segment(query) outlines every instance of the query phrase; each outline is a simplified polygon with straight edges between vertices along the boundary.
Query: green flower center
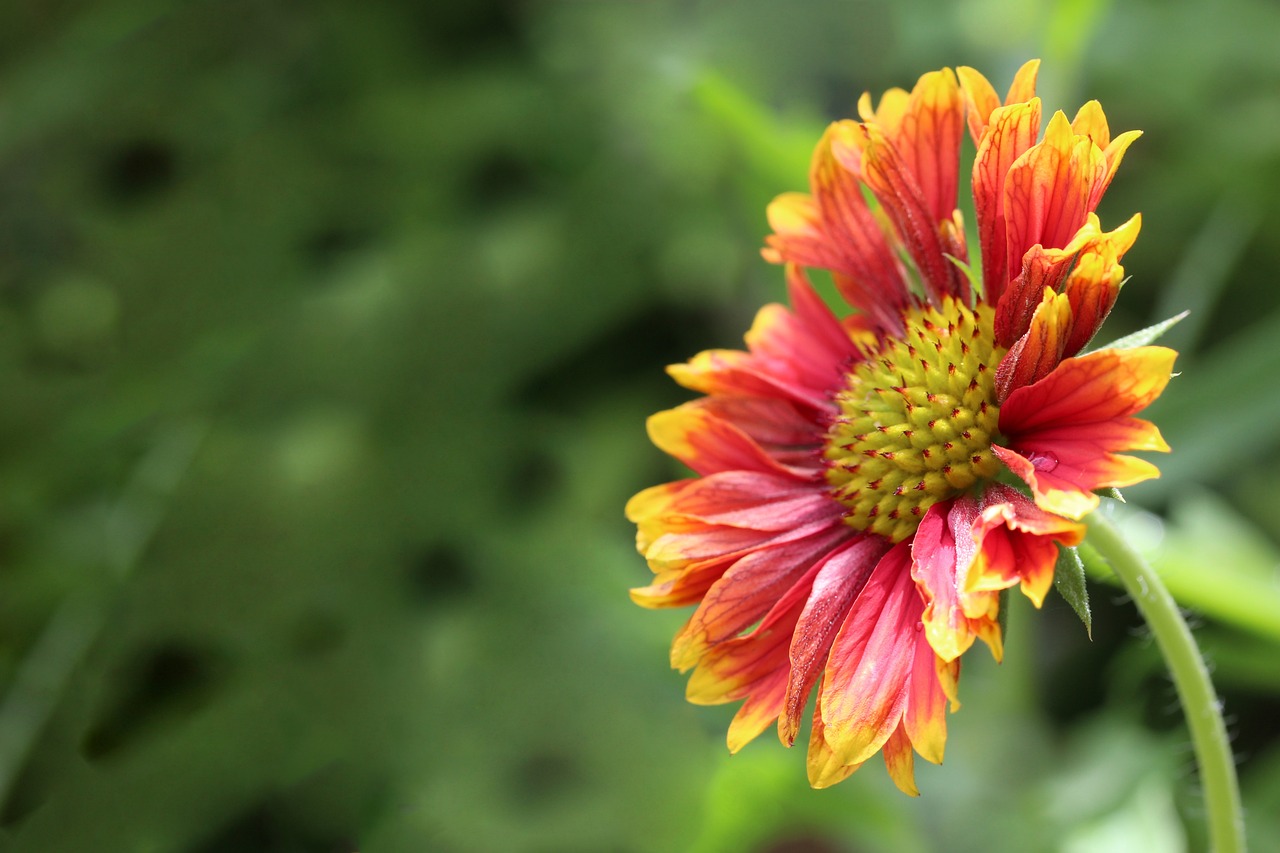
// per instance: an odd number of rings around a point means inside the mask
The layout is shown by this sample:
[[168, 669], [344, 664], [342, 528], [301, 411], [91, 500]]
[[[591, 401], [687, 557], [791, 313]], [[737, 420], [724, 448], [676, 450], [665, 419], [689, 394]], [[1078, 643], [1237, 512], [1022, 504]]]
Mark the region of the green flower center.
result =
[[824, 455], [828, 462], [827, 478], [836, 499], [849, 508], [844, 521], [856, 529], [878, 533], [897, 543], [912, 535], [929, 507], [995, 477], [1003, 467], [990, 448], [997, 436], [999, 411], [994, 399], [995, 370], [1006, 349], [993, 345], [993, 308], [981, 304], [974, 310], [949, 297], [939, 307], [912, 308], [905, 316], [906, 333], [900, 338], [888, 339], [847, 373], [845, 387], [834, 398], [840, 413], [828, 431]]

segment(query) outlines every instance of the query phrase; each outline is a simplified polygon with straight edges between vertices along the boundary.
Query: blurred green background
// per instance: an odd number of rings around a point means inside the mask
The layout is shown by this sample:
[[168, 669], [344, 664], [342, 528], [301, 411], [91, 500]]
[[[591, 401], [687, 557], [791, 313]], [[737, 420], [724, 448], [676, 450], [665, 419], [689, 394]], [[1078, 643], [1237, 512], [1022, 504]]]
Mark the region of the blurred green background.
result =
[[685, 613], [640, 611], [625, 593], [649, 577], [621, 508], [630, 493], [680, 474], [645, 438], [644, 416], [688, 398], [660, 369], [705, 347], [737, 345], [759, 304], [782, 297], [781, 273], [758, 258], [769, 198], [805, 186], [808, 155], [826, 121], [852, 114], [856, 98], [944, 65], [976, 65], [1002, 90], [1025, 58], [1042, 56], [1041, 93], [1057, 108], [1100, 97], [1115, 129], [1143, 128], [1099, 213], [1109, 228], [1141, 209], [1144, 233], [1125, 262], [1132, 279], [1103, 337], [1116, 336], [1189, 307], [1194, 313], [1168, 336], [1182, 371], [1152, 414], [1175, 449], [1160, 481], [1131, 490], [1126, 526], [1166, 572], [1213, 660], [1239, 757], [1254, 850], [1280, 850], [1280, 433], [1280, 202], [1280, 8], [1270, 0], [998, 2], [442, 2], [408, 3], [11, 0], [0, 7], [0, 848], [39, 851], [428, 851], [474, 853], [1200, 850], [1204, 814], [1181, 713], [1156, 651], [1121, 591], [1096, 583], [1092, 643], [1062, 600], [1013, 607], [1005, 664], [970, 655], [945, 767], [919, 766], [920, 799], [901, 797], [875, 762], [832, 791], [808, 790], [802, 750], [784, 751], [770, 733], [731, 759], [722, 740], [732, 710], [689, 707], [665, 649]]

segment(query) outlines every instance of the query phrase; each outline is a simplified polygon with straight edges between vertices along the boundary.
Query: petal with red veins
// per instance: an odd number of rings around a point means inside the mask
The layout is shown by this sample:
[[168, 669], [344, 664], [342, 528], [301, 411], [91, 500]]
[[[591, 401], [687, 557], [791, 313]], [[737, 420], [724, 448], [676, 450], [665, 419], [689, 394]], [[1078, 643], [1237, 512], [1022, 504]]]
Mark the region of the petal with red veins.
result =
[[786, 689], [785, 713], [779, 717], [779, 737], [789, 747], [796, 738], [804, 705], [827, 660], [836, 634], [879, 559], [888, 551], [889, 543], [880, 536], [867, 536], [855, 539], [826, 558], [815, 577], [809, 598], [797, 623], [790, 647], [791, 670]]
[[818, 471], [784, 464], [773, 458], [740, 428], [716, 416], [696, 402], [651, 415], [647, 422], [649, 438], [659, 448], [703, 476], [725, 471], [746, 470], [778, 475], [790, 475], [801, 481], [818, 479], [822, 475]]
[[[736, 636], [793, 594], [797, 586], [813, 568], [817, 562], [854, 532], [837, 521], [833, 524], [811, 527], [809, 535], [745, 554], [711, 586], [695, 612], [674, 639], [671, 651], [672, 666], [683, 671], [698, 662], [707, 649]], [[804, 586], [802, 592], [807, 595], [808, 587]]]
[[1006, 268], [1020, 271], [1024, 254], [1034, 245], [1039, 244], [1046, 248], [1063, 248], [1085, 223], [1095, 204], [1094, 198], [1105, 179], [1107, 167], [1104, 153], [1087, 137], [1074, 134], [1064, 114], [1058, 112], [1051, 118], [1042, 141], [1026, 151], [1009, 167], [1004, 190], [1004, 211], [1006, 222]]
[[1148, 462], [1119, 454], [1133, 450], [1169, 450], [1155, 425], [1130, 416], [1148, 406], [1161, 393], [1169, 381], [1176, 352], [1162, 347], [1140, 347], [1126, 350], [1103, 350], [1065, 360], [1043, 380], [1014, 390], [1000, 408], [1000, 430], [1006, 437], [1007, 447], [993, 446], [994, 453], [1031, 487], [1038, 506], [1077, 519], [1098, 505], [1094, 489], [1127, 486], [1158, 475], [1157, 469]]
[[1020, 269], [1010, 267], [1006, 251], [1007, 231], [1004, 197], [1006, 180], [1011, 165], [1036, 143], [1041, 123], [1041, 102], [1037, 97], [1026, 103], [1018, 103], [996, 109], [978, 146], [972, 172], [972, 186], [983, 267], [984, 297], [990, 303], [997, 304], [1004, 292], [1008, 279]]
[[765, 259], [775, 263], [788, 262], [832, 271], [841, 294], [852, 304], [870, 313], [885, 329], [900, 327], [900, 311], [910, 300], [903, 269], [890, 239], [864, 199], [859, 179], [861, 165], [857, 158], [837, 159], [832, 146], [837, 140], [846, 140], [859, 131], [855, 122], [845, 121], [831, 124], [815, 149], [810, 172], [812, 196], [795, 193], [780, 195], [766, 210], [773, 234], [766, 238]]
[[859, 764], [878, 752], [897, 727], [907, 698], [907, 682], [914, 656], [915, 626], [919, 618], [919, 598], [910, 576], [910, 554], [906, 543], [899, 543], [879, 562], [842, 626], [832, 646], [819, 699], [826, 740], [841, 765]]
[[998, 401], [1003, 401], [1013, 390], [1033, 383], [1047, 376], [1061, 362], [1064, 349], [1072, 327], [1072, 317], [1070, 299], [1047, 288], [1043, 292], [1041, 301], [1032, 315], [1028, 329], [1002, 359], [996, 373], [996, 393]]

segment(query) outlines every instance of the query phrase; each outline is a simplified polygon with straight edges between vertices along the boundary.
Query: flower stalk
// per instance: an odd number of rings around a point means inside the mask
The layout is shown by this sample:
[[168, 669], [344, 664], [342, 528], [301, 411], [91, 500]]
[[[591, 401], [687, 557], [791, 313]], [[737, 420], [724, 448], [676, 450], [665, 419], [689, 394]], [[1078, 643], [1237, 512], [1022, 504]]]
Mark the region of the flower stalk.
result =
[[1238, 853], [1245, 850], [1244, 822], [1237, 776], [1222, 713], [1206, 664], [1176, 603], [1156, 573], [1103, 514], [1096, 511], [1087, 517], [1088, 531], [1085, 540], [1105, 558], [1134, 600], [1155, 638], [1171, 673], [1192, 737], [1207, 809], [1211, 849], [1217, 853]]

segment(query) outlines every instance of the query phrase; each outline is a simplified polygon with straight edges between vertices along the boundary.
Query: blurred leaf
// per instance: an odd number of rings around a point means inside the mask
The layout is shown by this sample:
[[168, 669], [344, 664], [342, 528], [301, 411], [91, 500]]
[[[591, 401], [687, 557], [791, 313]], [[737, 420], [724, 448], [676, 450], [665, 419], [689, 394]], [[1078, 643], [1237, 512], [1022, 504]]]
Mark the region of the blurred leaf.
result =
[[793, 187], [807, 176], [812, 150], [821, 133], [820, 128], [798, 127], [791, 123], [784, 123], [726, 78], [713, 72], [706, 72], [698, 80], [693, 91], [694, 97], [705, 113], [732, 138], [746, 157], [748, 168], [770, 185]]
[[1162, 478], [1142, 485], [1144, 495], [1164, 496], [1168, 491], [1210, 478], [1223, 479], [1274, 447], [1276, 440], [1275, 424], [1280, 421], [1280, 394], [1269, 392], [1280, 372], [1280, 314], [1265, 314], [1252, 326], [1234, 335], [1181, 370], [1149, 414], [1159, 424], [1174, 453], [1160, 462]]

